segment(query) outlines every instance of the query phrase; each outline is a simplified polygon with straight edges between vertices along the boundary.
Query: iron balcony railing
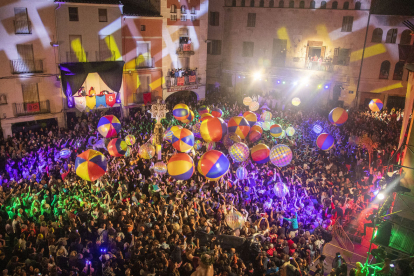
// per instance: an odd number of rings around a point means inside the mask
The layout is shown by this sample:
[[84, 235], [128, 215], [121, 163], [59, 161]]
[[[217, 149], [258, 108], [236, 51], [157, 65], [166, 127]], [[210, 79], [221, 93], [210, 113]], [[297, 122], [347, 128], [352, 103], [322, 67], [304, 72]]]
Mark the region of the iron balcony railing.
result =
[[69, 63], [83, 62], [87, 62], [88, 58], [88, 52], [80, 51], [78, 52], [66, 52], [66, 61]]
[[96, 51], [95, 56], [96, 54], [96, 61], [114, 61], [116, 60], [115, 55], [115, 51], [111, 51], [107, 50], [109, 51]]
[[31, 21], [27, 20], [14, 20], [15, 34], [31, 34], [32, 32], [31, 25]]
[[13, 103], [13, 111], [15, 116], [22, 116], [40, 114], [46, 113], [50, 113], [50, 105], [49, 100], [45, 100], [47, 101], [43, 101], [28, 103]]
[[11, 70], [13, 74], [34, 73], [42, 73], [43, 71], [43, 61], [41, 60], [34, 60], [20, 59], [16, 60], [10, 60]]
[[136, 68], [153, 68], [154, 66], [154, 61], [152, 57], [140, 55], [135, 59], [136, 61]]

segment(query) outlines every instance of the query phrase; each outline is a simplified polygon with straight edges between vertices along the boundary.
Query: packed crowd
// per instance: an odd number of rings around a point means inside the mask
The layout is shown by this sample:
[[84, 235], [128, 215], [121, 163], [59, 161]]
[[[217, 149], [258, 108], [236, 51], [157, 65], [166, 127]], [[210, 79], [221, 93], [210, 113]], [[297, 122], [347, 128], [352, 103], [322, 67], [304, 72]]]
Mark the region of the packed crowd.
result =
[[[192, 69], [179, 68], [177, 69], [172, 69], [168, 71], [167, 76], [167, 84], [170, 86], [183, 85], [192, 84], [196, 83], [197, 69], [198, 68]], [[179, 78], [184, 78], [184, 83], [181, 84], [177, 82]], [[194, 77], [191, 80], [190, 77]]]
[[[280, 108], [276, 104], [270, 107], [276, 122], [284, 127], [293, 126], [296, 132], [294, 137], [286, 137], [277, 141], [290, 146], [294, 153], [291, 164], [280, 169], [270, 164], [259, 165], [250, 161], [245, 165], [249, 173], [247, 180], [238, 180], [234, 173], [240, 164], [232, 163], [228, 174], [216, 182], [209, 182], [196, 171], [189, 181], [177, 181], [167, 175], [157, 175], [153, 170], [154, 160], [146, 160], [139, 157], [138, 148], [149, 139], [155, 124], [146, 110], [131, 110], [129, 115], [121, 119], [114, 108], [109, 110], [120, 118], [123, 128], [118, 138], [130, 134], [138, 138], [129, 157], [113, 158], [103, 149], [99, 148], [108, 159], [107, 173], [100, 179], [91, 183], [77, 177], [73, 168], [76, 155], [91, 147], [91, 136], [99, 140], [96, 125], [103, 112], [90, 112], [68, 122], [68, 129], [46, 128], [17, 133], [5, 140], [0, 141], [0, 271], [5, 275], [220, 275], [309, 275], [313, 263], [313, 275], [363, 275], [362, 266], [350, 270], [342, 257], [336, 257], [328, 271], [323, 250], [324, 245], [332, 238], [330, 231], [335, 223], [341, 224], [350, 215], [358, 213], [372, 201], [385, 164], [396, 149], [402, 121], [395, 120], [383, 121], [362, 112], [350, 111], [348, 122], [340, 127], [332, 126], [327, 120], [327, 110], [299, 109], [287, 105]], [[205, 105], [220, 107], [227, 118], [243, 113], [247, 108], [232, 98], [214, 95]], [[316, 123], [336, 138], [335, 146], [327, 152], [319, 151], [315, 144], [316, 135], [311, 129]], [[356, 139], [366, 134], [379, 144], [369, 165], [367, 152], [358, 146]], [[237, 210], [243, 217], [244, 227], [232, 230], [226, 223], [226, 215]], [[276, 182], [284, 182], [290, 190], [285, 198], [277, 198], [273, 189]], [[162, 150], [162, 161], [166, 163], [175, 152], [169, 143], [164, 143]], [[73, 152], [68, 160], [58, 158], [61, 148], [68, 148]], [[195, 112], [200, 104], [186, 98], [184, 102]], [[204, 147], [191, 155], [196, 164], [205, 151]], [[169, 115], [162, 121], [165, 126], [179, 123]], [[264, 136], [262, 141], [271, 147], [276, 141], [270, 136]], [[408, 275], [405, 267], [397, 268], [399, 275]], [[183, 99], [175, 98], [176, 102], [168, 103], [169, 110]], [[227, 149], [218, 142], [217, 149], [227, 154]]]

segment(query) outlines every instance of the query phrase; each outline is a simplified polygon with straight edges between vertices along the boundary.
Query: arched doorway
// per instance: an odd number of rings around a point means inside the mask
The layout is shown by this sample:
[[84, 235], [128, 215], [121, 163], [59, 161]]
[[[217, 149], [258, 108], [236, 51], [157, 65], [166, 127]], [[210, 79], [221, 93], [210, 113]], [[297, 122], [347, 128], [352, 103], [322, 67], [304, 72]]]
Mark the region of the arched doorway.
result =
[[166, 105], [167, 103], [167, 107], [170, 111], [176, 104], [180, 103], [184, 103], [188, 105], [194, 105], [198, 102], [199, 98], [198, 94], [192, 91], [179, 91], [169, 95], [165, 100]]

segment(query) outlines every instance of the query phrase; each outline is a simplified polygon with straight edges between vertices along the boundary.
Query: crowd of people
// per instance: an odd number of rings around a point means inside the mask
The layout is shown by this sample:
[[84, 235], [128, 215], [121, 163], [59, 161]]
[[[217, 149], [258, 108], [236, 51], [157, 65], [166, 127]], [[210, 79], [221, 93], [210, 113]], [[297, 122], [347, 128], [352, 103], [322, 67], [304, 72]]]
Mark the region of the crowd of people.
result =
[[[170, 86], [194, 84], [198, 81], [196, 80], [197, 74], [197, 68], [193, 69], [178, 68], [176, 69], [172, 69], [168, 71], [167, 76], [167, 85]], [[178, 82], [179, 78], [184, 78], [184, 82], [180, 83]], [[190, 77], [194, 77], [191, 80]]]
[[[276, 140], [265, 131], [261, 141], [271, 147], [276, 143], [289, 145], [293, 152], [293, 160], [288, 166], [277, 168], [269, 163], [260, 165], [250, 161], [244, 164], [249, 174], [247, 180], [238, 180], [235, 173], [240, 164], [233, 162], [224, 145], [217, 142], [217, 149], [226, 154], [231, 162], [230, 171], [219, 181], [208, 181], [196, 171], [188, 181], [177, 181], [167, 174], [159, 175], [152, 170], [156, 159], [147, 160], [139, 158], [138, 148], [148, 141], [154, 128], [154, 121], [145, 109], [131, 110], [128, 116], [121, 117], [116, 109], [83, 113], [78, 118], [69, 120], [67, 129], [55, 127], [18, 132], [0, 142], [0, 271], [5, 275], [206, 275], [279, 275], [283, 276], [298, 275], [365, 275], [361, 263], [351, 269], [340, 255], [328, 267], [322, 247], [332, 239], [331, 229], [335, 223], [340, 224], [367, 207], [375, 198], [376, 184], [384, 172], [386, 163], [396, 149], [402, 120], [381, 120], [367, 112], [349, 110], [348, 122], [339, 127], [331, 125], [327, 119], [328, 109], [302, 108], [275, 104], [269, 106], [275, 121], [284, 127], [293, 126], [296, 131], [294, 136]], [[97, 123], [103, 114], [116, 114], [121, 121], [122, 130], [118, 137], [122, 138], [129, 134], [137, 138], [129, 157], [111, 157], [104, 148], [98, 148], [108, 159], [107, 173], [97, 181], [87, 182], [76, 175], [74, 162], [77, 155], [91, 147], [91, 136], [98, 140]], [[177, 98], [167, 104], [170, 111], [177, 102], [185, 102], [194, 112], [201, 104], [222, 108], [225, 119], [242, 114], [247, 108], [230, 96], [215, 95], [203, 103]], [[334, 147], [325, 152], [318, 149], [315, 143], [317, 135], [312, 129], [316, 123], [336, 138]], [[365, 134], [378, 144], [370, 162], [367, 153], [356, 141]], [[235, 229], [229, 227], [225, 217], [237, 211], [242, 215], [243, 227]], [[165, 164], [176, 151], [169, 143], [163, 143], [162, 160]], [[289, 191], [284, 198], [277, 197], [273, 188], [277, 182], [283, 182]], [[190, 153], [196, 164], [206, 149], [204, 145], [201, 150]], [[169, 114], [162, 122], [165, 127], [179, 123]], [[72, 151], [69, 159], [61, 159], [59, 153], [65, 147]], [[408, 275], [406, 265], [396, 267], [397, 275]]]

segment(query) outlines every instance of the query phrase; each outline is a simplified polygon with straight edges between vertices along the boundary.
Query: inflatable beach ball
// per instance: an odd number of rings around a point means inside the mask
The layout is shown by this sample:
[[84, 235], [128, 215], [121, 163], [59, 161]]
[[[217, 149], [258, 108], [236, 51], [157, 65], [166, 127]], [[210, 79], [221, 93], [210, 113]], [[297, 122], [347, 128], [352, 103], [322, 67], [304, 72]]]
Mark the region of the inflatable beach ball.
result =
[[269, 131], [271, 126], [271, 122], [265, 121], [267, 122], [263, 122], [262, 126], [263, 130], [268, 131]]
[[328, 118], [331, 123], [337, 126], [339, 126], [343, 124], [347, 121], [348, 117], [348, 114], [345, 109], [344, 109], [340, 107], [335, 107], [337, 108], [332, 109], [330, 113], [329, 114]]
[[212, 141], [206, 143], [206, 147], [207, 151], [212, 150], [216, 148], [216, 143]]
[[247, 178], [248, 174], [247, 169], [244, 167], [239, 167], [236, 171], [236, 176], [239, 180], [243, 180]]
[[243, 117], [239, 116], [235, 116], [230, 119], [228, 123], [228, 132], [237, 134], [241, 139], [246, 139], [247, 136], [250, 130], [250, 126], [247, 120]]
[[244, 113], [243, 116], [248, 122], [250, 126], [251, 127], [252, 127], [256, 124], [257, 120], [257, 117], [255, 113], [250, 111], [248, 111]]
[[260, 143], [251, 148], [251, 157], [256, 163], [261, 164], [267, 163], [269, 160], [270, 150], [268, 146], [264, 144]]
[[189, 113], [186, 119], [181, 121], [186, 124], [191, 123], [191, 120], [192, 122], [194, 118], [194, 114], [193, 111], [189, 110]]
[[330, 149], [334, 144], [334, 139], [330, 134], [326, 133], [323, 133], [319, 135], [316, 142], [318, 147], [322, 150], [324, 150], [325, 151]]
[[164, 140], [166, 140], [171, 143], [172, 141], [173, 132], [179, 129], [183, 129], [183, 127], [181, 126], [175, 125], [177, 126], [172, 126], [167, 129], [164, 134]]
[[252, 102], [252, 101], [251, 97], [246, 97], [243, 99], [243, 103], [245, 106], [249, 106]]
[[70, 157], [71, 156], [71, 152], [70, 149], [65, 148], [63, 149], [59, 152], [60, 159], [61, 158], [66, 159]]
[[120, 122], [117, 117], [116, 117], [112, 115], [107, 115], [102, 117], [101, 117], [98, 123], [98, 130], [101, 135], [105, 138], [110, 138], [116, 136], [117, 136], [121, 129], [121, 125]]
[[259, 140], [260, 140], [261, 136], [261, 133], [255, 130], [251, 130], [249, 134], [249, 138], [250, 142], [254, 143], [255, 142]]
[[244, 162], [249, 156], [249, 149], [247, 145], [243, 143], [239, 142], [234, 144], [230, 147], [229, 152], [230, 155], [235, 162]]
[[292, 127], [287, 127], [285, 131], [287, 136], [293, 136], [295, 133], [295, 129]]
[[275, 184], [273, 190], [275, 195], [280, 198], [285, 197], [286, 195], [289, 191], [287, 187], [284, 183], [280, 182], [279, 182]]
[[198, 113], [199, 113], [201, 117], [202, 114], [209, 113], [210, 111], [208, 107], [204, 105], [203, 105], [198, 109]]
[[261, 115], [262, 122], [263, 121], [271, 121], [272, 117], [272, 113], [268, 111], [264, 111]]
[[155, 147], [152, 145], [148, 143], [146, 143], [140, 147], [138, 153], [141, 158], [146, 159], [150, 159], [154, 157], [155, 155]]
[[[263, 130], [262, 127], [256, 124], [257, 125], [255, 125], [251, 127], [251, 131], [254, 131], [252, 130], [257, 131], [262, 134], [263, 134]], [[270, 126], [269, 127], [270, 129]]]
[[319, 134], [323, 131], [323, 129], [320, 125], [316, 124], [314, 124], [312, 129], [314, 133]]
[[167, 171], [167, 165], [163, 162], [158, 162], [156, 163], [155, 163], [153, 168], [155, 173], [162, 175], [166, 173]]
[[195, 137], [200, 138], [201, 138], [200, 128], [201, 124], [201, 122], [198, 122], [192, 126], [192, 131]]
[[120, 157], [124, 156], [126, 152], [128, 147], [127, 143], [123, 140], [116, 138], [114, 139], [112, 139], [108, 144], [107, 148], [108, 152], [111, 156]]
[[185, 120], [188, 116], [190, 112], [190, 111], [187, 105], [185, 104], [178, 104], [174, 106], [173, 110], [173, 114], [174, 118], [180, 121]]
[[223, 113], [221, 109], [219, 108], [213, 108], [211, 114], [212, 115], [217, 118], [220, 118], [221, 117]]
[[178, 153], [174, 155], [173, 155], [168, 162], [167, 167], [168, 174], [172, 177], [177, 180], [186, 180], [192, 177], [192, 176], [194, 172], [194, 164], [193, 160], [188, 154], [184, 153]]
[[283, 130], [281, 126], [277, 124], [275, 124], [270, 127], [270, 132], [271, 136], [278, 138], [279, 136], [281, 139], [281, 136], [283, 132]]
[[194, 145], [194, 137], [193, 133], [189, 130], [184, 128], [183, 129], [179, 129], [173, 132], [172, 140], [172, 144], [174, 148], [178, 151], [183, 152], [188, 152]]
[[[230, 135], [237, 135], [233, 133], [231, 134], [229, 134], [229, 133], [224, 136], [222, 141], [224, 146], [225, 146], [226, 149], [228, 149], [235, 143], [230, 137]], [[240, 141], [242, 140], [239, 137]]]
[[75, 163], [75, 170], [77, 175], [83, 179], [89, 181], [94, 181], [98, 179], [106, 173], [107, 167], [107, 161], [104, 155], [98, 151], [92, 150], [86, 150], [77, 156]]
[[292, 99], [292, 105], [295, 106], [299, 106], [301, 102], [300, 98], [296, 97]]
[[205, 113], [201, 115], [200, 118], [200, 122], [202, 122], [206, 120], [209, 120], [215, 117], [209, 113]]
[[202, 148], [203, 144], [200, 140], [196, 140], [194, 144], [194, 149], [196, 150], [200, 150]]
[[225, 220], [226, 223], [232, 230], [241, 229], [244, 227], [245, 223], [245, 219], [241, 213], [237, 211], [232, 211], [226, 215]]
[[279, 167], [283, 167], [287, 165], [291, 162], [292, 158], [292, 153], [291, 149], [287, 146], [282, 144], [280, 144], [273, 147], [272, 148], [270, 152], [270, 160], [274, 165]]
[[249, 109], [251, 111], [257, 111], [259, 108], [259, 103], [255, 101], [251, 103], [250, 102]]
[[219, 118], [211, 118], [213, 119], [206, 120], [201, 123], [200, 130], [201, 136], [204, 140], [204, 141], [208, 142], [212, 141], [217, 142], [221, 140], [227, 132], [227, 126], [223, 119]]
[[200, 170], [202, 175], [204, 175], [207, 179], [212, 180], [217, 180], [226, 174], [230, 166], [230, 163], [228, 159], [225, 154], [219, 151], [215, 150], [211, 150], [203, 154], [199, 161]]
[[136, 138], [132, 135], [127, 135], [125, 138], [125, 143], [126, 141], [127, 145], [131, 146], [135, 144], [136, 140]]
[[369, 106], [370, 110], [374, 112], [379, 111], [383, 108], [383, 104], [381, 100], [377, 99], [374, 99], [370, 101]]

